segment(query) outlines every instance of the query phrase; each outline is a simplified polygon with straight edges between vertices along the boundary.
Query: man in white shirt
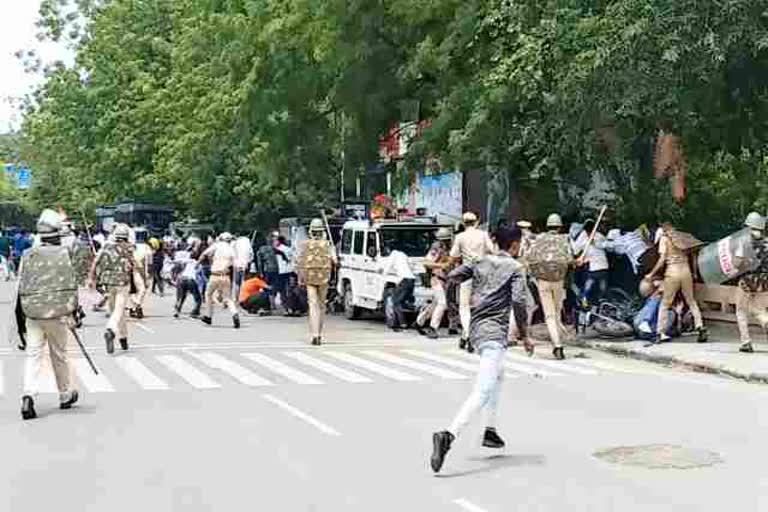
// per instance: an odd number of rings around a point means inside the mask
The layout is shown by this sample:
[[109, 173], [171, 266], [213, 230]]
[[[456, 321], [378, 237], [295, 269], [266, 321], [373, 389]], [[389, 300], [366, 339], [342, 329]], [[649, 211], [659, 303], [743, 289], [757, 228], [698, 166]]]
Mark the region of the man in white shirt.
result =
[[212, 325], [214, 302], [223, 302], [232, 315], [233, 324], [236, 329], [240, 327], [240, 322], [236, 307], [231, 295], [231, 272], [234, 264], [235, 254], [231, 245], [232, 237], [230, 233], [225, 232], [219, 236], [218, 241], [201, 254], [199, 261], [209, 258], [211, 259], [211, 275], [206, 290], [205, 297], [209, 315], [200, 318], [205, 324]]
[[382, 265], [381, 272], [389, 282], [395, 282], [396, 286], [392, 293], [393, 311], [394, 316], [391, 327], [396, 332], [400, 332], [405, 325], [403, 305], [409, 297], [413, 296], [415, 285], [415, 275], [410, 267], [407, 255], [399, 250], [390, 250], [387, 248], [389, 255]]
[[[495, 246], [487, 232], [478, 228], [479, 218], [472, 212], [467, 212], [461, 217], [465, 230], [456, 236], [449, 255], [455, 262], [459, 262], [464, 265], [472, 265], [487, 255], [495, 253]], [[460, 342], [460, 348], [464, 349], [469, 347], [469, 331], [471, 319], [471, 313], [472, 279], [461, 282], [459, 290], [459, 314], [462, 327], [462, 336]]]
[[[581, 292], [581, 304], [583, 308], [588, 309], [590, 302], [597, 303], [603, 296], [607, 290], [609, 271], [609, 265], [606, 252], [603, 248], [606, 239], [601, 233], [596, 232], [593, 242], [587, 247], [590, 235], [596, 224], [591, 219], [586, 221], [581, 232], [572, 243], [572, 252], [578, 256], [577, 263], [586, 264], [588, 272], [585, 284]], [[597, 286], [597, 294], [592, 292]]]
[[195, 302], [195, 306], [190, 314], [191, 318], [199, 318], [202, 299], [197, 283], [197, 279], [199, 268], [199, 262], [191, 256], [190, 252], [185, 250], [176, 251], [174, 258], [174, 264], [181, 266], [177, 284], [177, 300], [175, 306], [174, 318], [179, 318], [184, 303], [188, 294], [192, 294]]
[[240, 236], [232, 243], [235, 255], [234, 274], [233, 296], [236, 300], [248, 269], [254, 258], [253, 249], [249, 237]]

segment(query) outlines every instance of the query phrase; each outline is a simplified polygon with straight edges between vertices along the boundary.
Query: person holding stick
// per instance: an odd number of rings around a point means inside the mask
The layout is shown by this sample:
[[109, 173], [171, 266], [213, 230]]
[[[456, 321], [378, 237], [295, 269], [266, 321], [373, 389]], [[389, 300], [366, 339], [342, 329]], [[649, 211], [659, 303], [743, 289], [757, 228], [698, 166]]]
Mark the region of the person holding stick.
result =
[[48, 209], [43, 211], [36, 225], [41, 244], [24, 252], [21, 260], [19, 272], [20, 276], [18, 294], [26, 320], [27, 356], [24, 374], [24, 387], [21, 409], [22, 419], [27, 420], [37, 418], [34, 403], [40, 388], [43, 370], [43, 354], [47, 349], [49, 353], [59, 394], [60, 409], [69, 409], [80, 397], [72, 379], [73, 369], [67, 353], [68, 335], [74, 322], [73, 316], [77, 309], [78, 299], [78, 290], [76, 274], [70, 250], [61, 244], [61, 217], [57, 212]]

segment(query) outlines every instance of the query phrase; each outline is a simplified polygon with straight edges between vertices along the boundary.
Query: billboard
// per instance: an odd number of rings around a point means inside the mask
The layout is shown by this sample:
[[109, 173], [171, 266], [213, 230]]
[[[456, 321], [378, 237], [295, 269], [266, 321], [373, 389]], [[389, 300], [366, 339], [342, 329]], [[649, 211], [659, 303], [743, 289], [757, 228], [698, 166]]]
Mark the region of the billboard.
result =
[[31, 184], [31, 170], [22, 164], [5, 163], [4, 168], [5, 174], [10, 183], [21, 189], [28, 189]]
[[407, 203], [410, 210], [414, 211], [425, 207], [427, 215], [432, 216], [438, 215], [456, 218], [460, 218], [462, 213], [462, 187], [463, 181], [461, 172], [456, 171], [430, 175], [418, 174], [409, 191]]

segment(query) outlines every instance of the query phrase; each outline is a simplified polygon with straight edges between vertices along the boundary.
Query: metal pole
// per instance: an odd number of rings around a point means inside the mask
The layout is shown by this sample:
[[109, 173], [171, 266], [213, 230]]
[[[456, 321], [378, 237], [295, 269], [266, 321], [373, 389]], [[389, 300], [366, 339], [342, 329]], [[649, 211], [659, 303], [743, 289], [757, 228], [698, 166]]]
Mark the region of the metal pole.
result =
[[73, 335], [82, 352], [92, 369], [97, 376], [99, 373], [92, 360], [90, 356], [86, 350], [75, 329], [70, 326], [69, 329]]

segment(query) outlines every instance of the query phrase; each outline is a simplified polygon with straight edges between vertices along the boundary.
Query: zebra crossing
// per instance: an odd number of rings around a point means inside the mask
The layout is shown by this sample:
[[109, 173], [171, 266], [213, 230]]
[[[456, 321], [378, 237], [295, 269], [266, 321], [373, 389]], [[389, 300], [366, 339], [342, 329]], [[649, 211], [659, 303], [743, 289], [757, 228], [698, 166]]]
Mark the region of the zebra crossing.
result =
[[[459, 381], [472, 379], [477, 369], [477, 355], [456, 351], [431, 351], [408, 348], [391, 349], [362, 349], [280, 350], [237, 352], [208, 350], [183, 350], [173, 353], [130, 352], [112, 357], [96, 357], [99, 375], [93, 373], [84, 358], [74, 358], [73, 371], [81, 388], [92, 393], [151, 391], [215, 390], [227, 387], [266, 388], [285, 385], [314, 386], [341, 384], [368, 384], [385, 382], [420, 383], [431, 380]], [[625, 369], [607, 362], [586, 359], [557, 361], [529, 357], [510, 349], [505, 362], [506, 377], [513, 378], [529, 376], [552, 378], [583, 377], [627, 373]], [[12, 380], [9, 361], [0, 360], [0, 396], [16, 388], [14, 378], [20, 384], [22, 367], [18, 364]], [[57, 392], [52, 372], [48, 367], [41, 383], [41, 393]]]

